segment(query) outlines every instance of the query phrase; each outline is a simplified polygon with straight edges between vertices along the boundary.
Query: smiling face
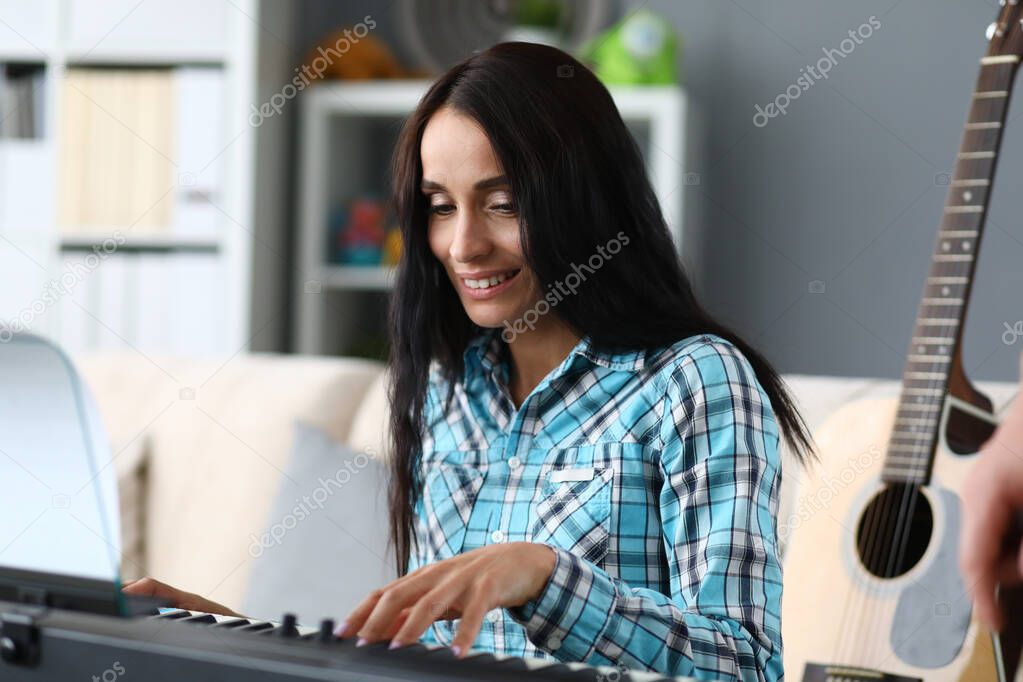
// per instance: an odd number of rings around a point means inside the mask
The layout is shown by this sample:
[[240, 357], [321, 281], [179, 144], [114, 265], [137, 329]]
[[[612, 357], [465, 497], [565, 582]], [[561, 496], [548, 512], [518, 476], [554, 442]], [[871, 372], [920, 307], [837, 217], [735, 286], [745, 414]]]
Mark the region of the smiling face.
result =
[[502, 327], [506, 321], [512, 324], [539, 299], [534, 276], [524, 261], [519, 235], [519, 218], [515, 197], [486, 135], [475, 121], [449, 107], [443, 107], [432, 116], [423, 133], [420, 152], [423, 171], [422, 190], [429, 204], [428, 234], [431, 251], [444, 267], [470, 319], [481, 327]]

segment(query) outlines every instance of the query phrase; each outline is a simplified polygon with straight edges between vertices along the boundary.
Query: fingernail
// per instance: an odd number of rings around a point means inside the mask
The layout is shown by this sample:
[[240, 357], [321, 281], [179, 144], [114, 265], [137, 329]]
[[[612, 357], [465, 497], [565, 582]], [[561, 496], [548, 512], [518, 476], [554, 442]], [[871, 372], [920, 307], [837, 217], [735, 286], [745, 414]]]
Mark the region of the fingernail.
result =
[[364, 646], [368, 643], [368, 639], [364, 638], [359, 638], [356, 644], [356, 647], [360, 647]]
[[394, 649], [398, 648], [402, 646], [402, 643], [397, 640], [392, 640], [388, 648], [389, 649]]
[[340, 638], [344, 636], [349, 626], [347, 622], [341, 622], [336, 628], [334, 634], [336, 637]]
[[456, 657], [460, 657], [462, 652], [462, 648], [459, 646], [452, 646], [451, 649], [453, 653]]

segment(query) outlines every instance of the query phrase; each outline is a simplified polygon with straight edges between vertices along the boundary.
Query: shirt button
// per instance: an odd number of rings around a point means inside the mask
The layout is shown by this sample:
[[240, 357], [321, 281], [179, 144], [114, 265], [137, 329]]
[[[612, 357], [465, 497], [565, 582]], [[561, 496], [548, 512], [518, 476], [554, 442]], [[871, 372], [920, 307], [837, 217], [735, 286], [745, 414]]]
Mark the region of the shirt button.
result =
[[508, 461], [508, 465], [511, 470], [517, 470], [521, 465], [521, 461], [519, 457], [513, 455]]
[[494, 609], [487, 614], [487, 618], [489, 622], [494, 623], [498, 622], [501, 618], [501, 609]]
[[556, 636], [552, 636], [547, 639], [547, 649], [553, 652], [560, 648], [562, 644], [562, 640]]
[[505, 541], [506, 537], [504, 531], [500, 530], [496, 530], [491, 533], [491, 538], [494, 543], [501, 543]]

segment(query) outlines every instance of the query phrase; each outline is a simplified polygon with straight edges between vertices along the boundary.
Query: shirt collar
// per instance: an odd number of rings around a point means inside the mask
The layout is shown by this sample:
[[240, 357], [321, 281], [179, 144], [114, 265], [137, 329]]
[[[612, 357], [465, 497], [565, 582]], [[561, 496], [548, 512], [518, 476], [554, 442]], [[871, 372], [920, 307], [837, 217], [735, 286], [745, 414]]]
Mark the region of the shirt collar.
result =
[[[499, 368], [507, 381], [507, 369], [502, 360], [506, 350], [506, 344], [501, 335], [501, 330], [496, 328], [484, 329], [469, 341], [463, 356], [465, 385], [468, 385], [470, 378], [478, 372], [492, 373]], [[589, 336], [583, 336], [556, 371], [560, 374], [578, 363], [588, 361], [593, 364], [615, 370], [634, 371], [642, 371], [645, 365], [645, 350], [613, 352], [595, 348]]]

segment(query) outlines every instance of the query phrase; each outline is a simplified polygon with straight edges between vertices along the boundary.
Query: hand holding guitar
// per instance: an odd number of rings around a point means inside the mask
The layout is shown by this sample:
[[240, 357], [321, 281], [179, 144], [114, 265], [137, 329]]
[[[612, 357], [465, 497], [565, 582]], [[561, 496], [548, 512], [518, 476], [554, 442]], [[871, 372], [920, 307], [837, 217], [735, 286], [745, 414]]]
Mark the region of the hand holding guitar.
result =
[[[1011, 410], [989, 441], [984, 446], [975, 465], [969, 475], [962, 492], [964, 507], [964, 530], [960, 550], [961, 570], [974, 600], [978, 618], [991, 629], [999, 630], [1004, 620], [996, 601], [996, 585], [1023, 583], [1023, 544], [1014, 529], [1015, 516], [1023, 509], [1023, 384], [1019, 394]], [[1023, 356], [1021, 356], [1021, 378], [1023, 378]]]

